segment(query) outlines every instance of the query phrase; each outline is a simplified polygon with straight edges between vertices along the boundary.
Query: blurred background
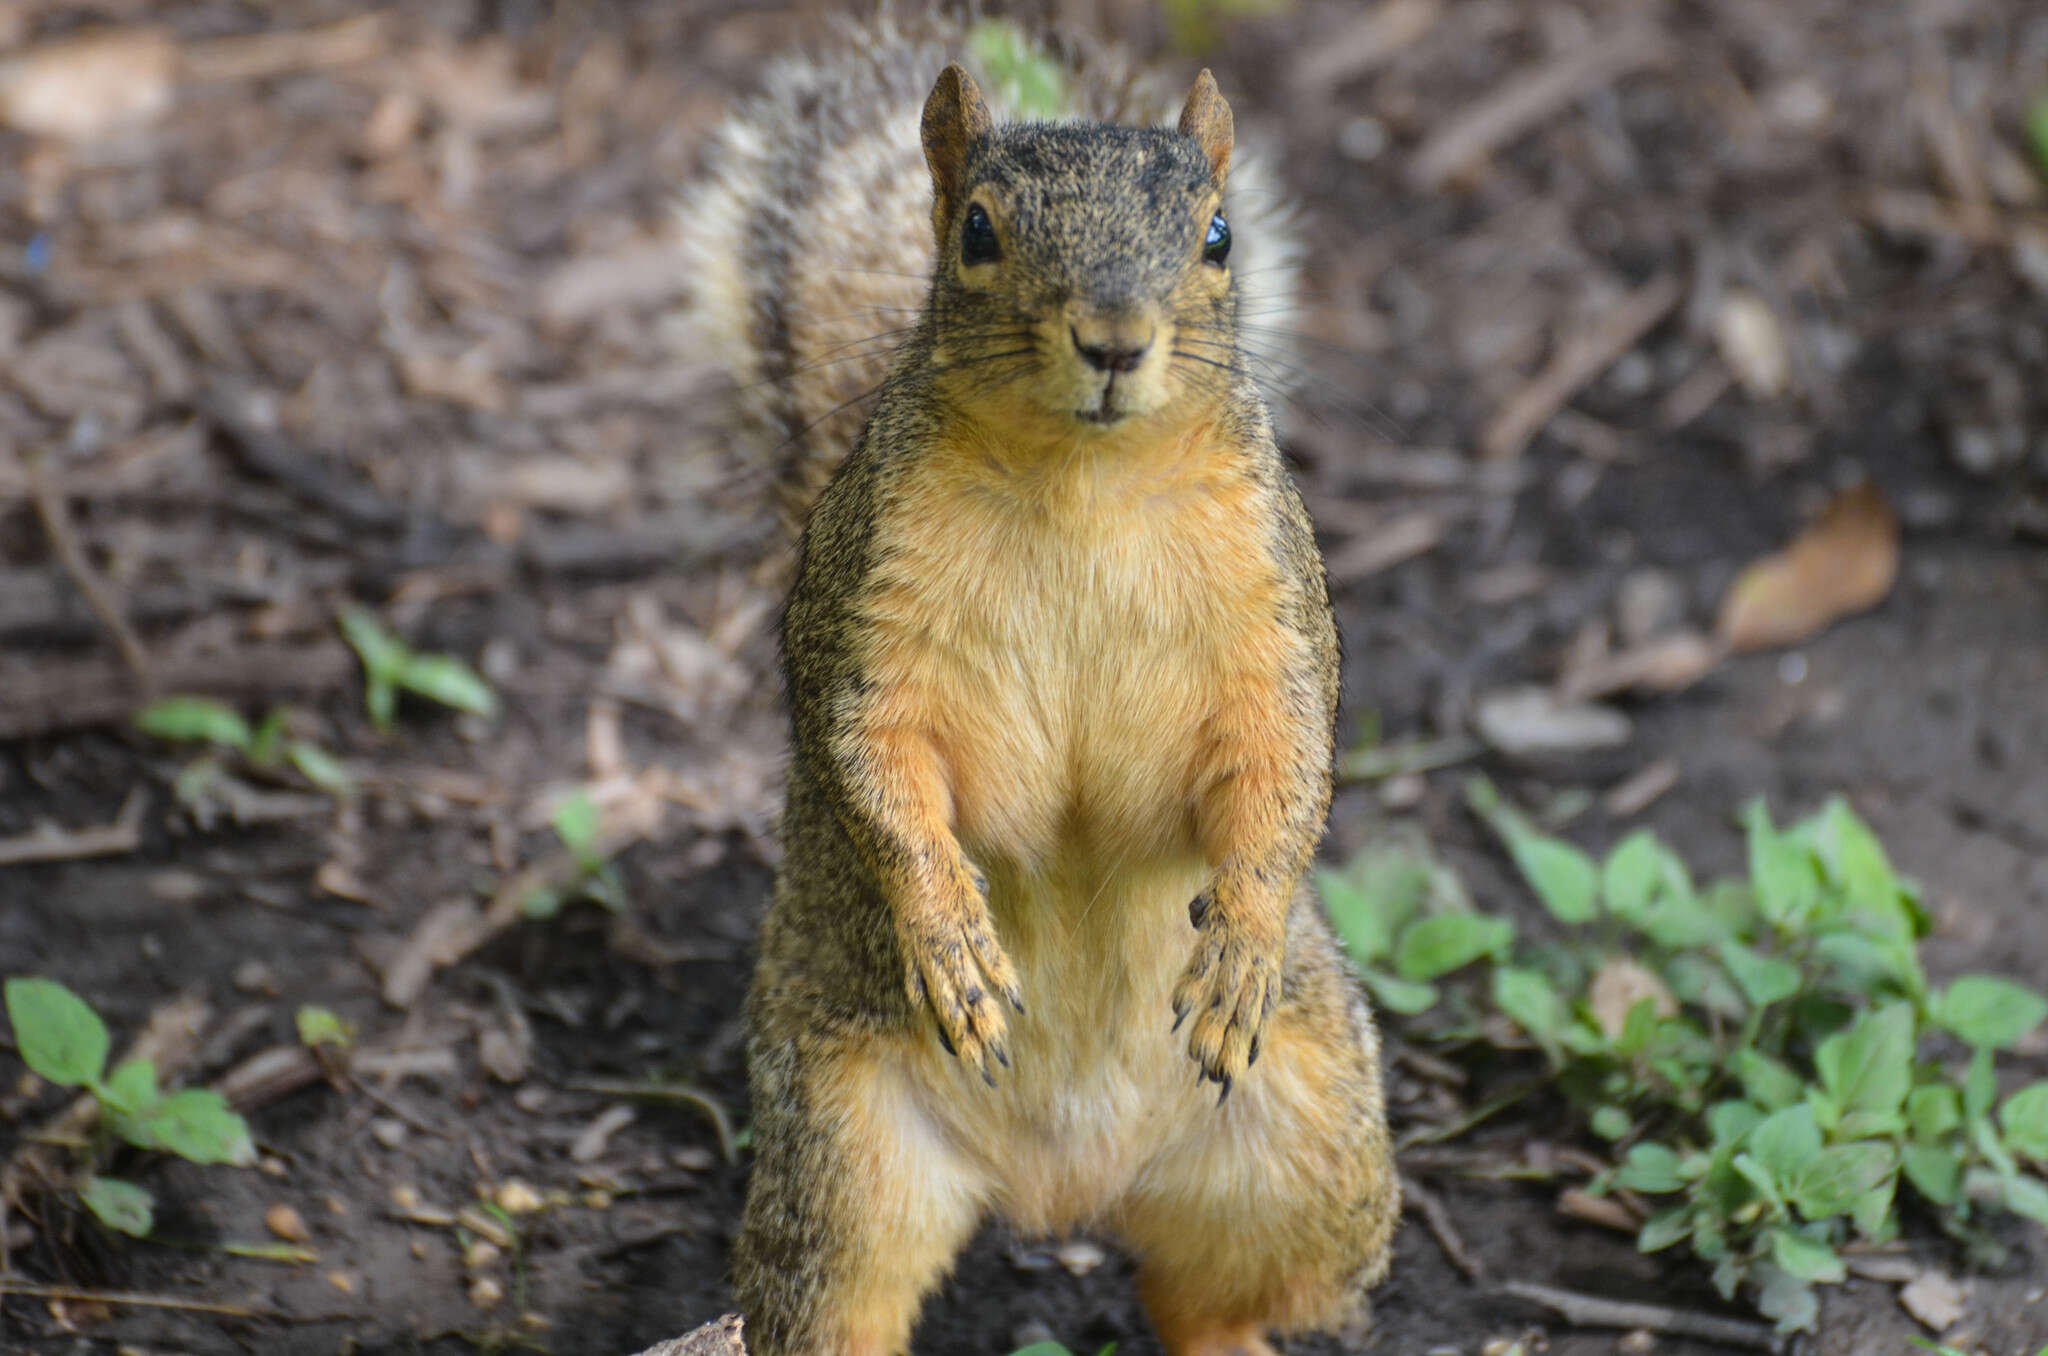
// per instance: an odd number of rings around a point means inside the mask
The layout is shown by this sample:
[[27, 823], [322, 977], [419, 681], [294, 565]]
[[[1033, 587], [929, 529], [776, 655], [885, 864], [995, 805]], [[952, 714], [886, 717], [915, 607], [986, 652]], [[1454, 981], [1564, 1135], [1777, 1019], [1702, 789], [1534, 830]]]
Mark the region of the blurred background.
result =
[[[0, 1], [0, 973], [57, 975], [130, 1035], [178, 1000], [202, 1005], [180, 1063], [256, 1115], [266, 1174], [166, 1164], [152, 1172], [165, 1233], [190, 1240], [260, 1237], [286, 1202], [318, 1262], [289, 1267], [219, 1252], [123, 1248], [10, 1181], [0, 1244], [6, 1322], [37, 1350], [72, 1350], [73, 1334], [164, 1350], [467, 1350], [469, 1339], [622, 1352], [715, 1315], [744, 1172], [719, 1153], [745, 1113], [737, 1009], [773, 862], [783, 736], [772, 654], [782, 555], [767, 480], [705, 431], [714, 375], [677, 337], [692, 281], [675, 266], [675, 199], [718, 119], [773, 55], [819, 41], [848, 7], [452, 0], [400, 5]], [[1121, 41], [1180, 78], [1212, 64], [1243, 129], [1277, 161], [1309, 247], [1286, 440], [1324, 540], [1346, 646], [1344, 775], [1326, 855], [1340, 862], [1387, 833], [1426, 838], [1488, 907], [1530, 911], [1459, 788], [1482, 768], [1543, 822], [1598, 848], [1645, 824], [1715, 871], [1742, 857], [1729, 815], [1757, 794], [1791, 815], [1843, 790], [1926, 892], [1930, 968], [2048, 971], [2048, 6], [2015, 0], [1074, 0], [983, 9]], [[1501, 1134], [1524, 1170], [1425, 1177], [1434, 1212], [1491, 1273], [1711, 1308], [1705, 1279], [1557, 1206], [1558, 1125], [1525, 1108]], [[1038, 1335], [1152, 1351], [1121, 1260], [985, 1237], [930, 1316], [927, 1351], [1002, 1351]], [[2048, 1341], [2038, 1229], [1946, 1325], [1916, 1318], [1870, 1275], [1832, 1293], [1819, 1352], [1894, 1350], [1937, 1331], [2001, 1356]], [[1409, 1227], [1372, 1351], [1507, 1351], [1545, 1323]], [[1456, 1122], [1476, 1101], [1423, 1052], [1389, 1066], [1398, 1116]], [[561, 1194], [476, 1262], [473, 1203], [515, 1182]], [[176, 695], [210, 699], [272, 729], [262, 759], [202, 707], [140, 736], [135, 712]], [[357, 1033], [346, 1077], [292, 1039], [295, 1006], [336, 1010]], [[56, 1284], [181, 1293], [235, 1312], [136, 1309], [35, 1290]], [[52, 1101], [28, 1084], [0, 1096], [0, 1143], [17, 1156]], [[378, 682], [412, 692], [392, 732], [373, 720]], [[1617, 1338], [1562, 1326], [1551, 1351], [1609, 1352]], [[688, 1089], [664, 1100], [628, 1095], [655, 1074]], [[1725, 1349], [1667, 1333], [1656, 1351]]]

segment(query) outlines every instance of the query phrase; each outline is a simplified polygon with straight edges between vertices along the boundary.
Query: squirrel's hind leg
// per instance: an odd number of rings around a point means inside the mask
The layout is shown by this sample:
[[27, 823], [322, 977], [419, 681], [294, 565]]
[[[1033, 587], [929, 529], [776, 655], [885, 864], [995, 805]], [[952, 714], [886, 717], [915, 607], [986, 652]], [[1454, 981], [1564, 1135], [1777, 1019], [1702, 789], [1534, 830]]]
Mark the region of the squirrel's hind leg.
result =
[[895, 1356], [906, 1352], [922, 1299], [943, 1277], [981, 1219], [987, 1188], [927, 1120], [901, 1067], [876, 1049], [879, 1039], [813, 1036], [756, 1051], [751, 1068], [757, 1155], [734, 1259], [734, 1287], [752, 1356]]
[[1385, 1274], [1399, 1208], [1399, 1185], [1384, 1117], [1376, 1035], [1369, 1011], [1323, 919], [1299, 898], [1292, 912], [1285, 996], [1268, 1029], [1262, 1055], [1221, 1106], [1208, 1088], [1196, 1089], [1175, 1115], [1180, 1127], [1115, 1211], [1118, 1230], [1137, 1256], [1144, 1303], [1171, 1356], [1270, 1356], [1264, 1332], [1330, 1331], [1363, 1315], [1366, 1288]]

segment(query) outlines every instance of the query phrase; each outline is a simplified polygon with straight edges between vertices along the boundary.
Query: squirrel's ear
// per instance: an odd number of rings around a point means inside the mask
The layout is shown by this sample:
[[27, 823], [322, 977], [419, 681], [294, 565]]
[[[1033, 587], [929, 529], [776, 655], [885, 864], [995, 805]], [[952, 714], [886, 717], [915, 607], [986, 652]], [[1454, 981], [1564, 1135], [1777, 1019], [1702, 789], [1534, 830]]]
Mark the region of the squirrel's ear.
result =
[[1196, 78], [1179, 120], [1179, 131], [1195, 140], [1210, 164], [1213, 178], [1220, 189], [1225, 181], [1233, 147], [1234, 123], [1232, 112], [1220, 93], [1211, 71], [1204, 68]]
[[948, 65], [936, 82], [924, 106], [921, 122], [922, 147], [934, 182], [937, 199], [936, 215], [943, 221], [955, 196], [970, 149], [990, 132], [993, 121], [976, 83], [958, 63]]

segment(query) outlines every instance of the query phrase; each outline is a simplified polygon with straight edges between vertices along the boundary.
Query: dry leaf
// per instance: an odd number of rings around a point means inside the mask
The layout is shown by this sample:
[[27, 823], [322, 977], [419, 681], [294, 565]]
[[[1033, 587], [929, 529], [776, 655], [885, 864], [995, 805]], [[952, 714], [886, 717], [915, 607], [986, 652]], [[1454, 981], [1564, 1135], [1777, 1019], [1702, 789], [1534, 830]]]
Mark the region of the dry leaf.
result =
[[1837, 496], [1817, 522], [1783, 551], [1756, 562], [1742, 573], [1723, 602], [1717, 628], [1724, 645], [1737, 652], [1793, 645], [1819, 633], [1835, 621], [1874, 608], [1889, 593], [1899, 568], [1899, 531], [1897, 519], [1879, 489], [1867, 483]]
[[1618, 1039], [1623, 1032], [1629, 1012], [1644, 998], [1651, 999], [1658, 1017], [1669, 1017], [1677, 1014], [1678, 1006], [1672, 993], [1655, 973], [1628, 957], [1615, 957], [1602, 965], [1588, 989], [1588, 1003], [1597, 1021], [1610, 1040]]
[[152, 28], [107, 31], [46, 43], [0, 61], [0, 121], [26, 132], [84, 141], [159, 119], [171, 106], [179, 54], [172, 35]]
[[1965, 1312], [1966, 1290], [1959, 1282], [1939, 1271], [1930, 1270], [1922, 1273], [1899, 1292], [1899, 1302], [1914, 1318], [1936, 1333], [1943, 1332], [1961, 1319]]
[[1791, 352], [1782, 328], [1771, 306], [1755, 294], [1744, 289], [1730, 289], [1725, 295], [1714, 319], [1714, 336], [1720, 356], [1748, 395], [1757, 399], [1773, 399], [1785, 393], [1791, 376]]

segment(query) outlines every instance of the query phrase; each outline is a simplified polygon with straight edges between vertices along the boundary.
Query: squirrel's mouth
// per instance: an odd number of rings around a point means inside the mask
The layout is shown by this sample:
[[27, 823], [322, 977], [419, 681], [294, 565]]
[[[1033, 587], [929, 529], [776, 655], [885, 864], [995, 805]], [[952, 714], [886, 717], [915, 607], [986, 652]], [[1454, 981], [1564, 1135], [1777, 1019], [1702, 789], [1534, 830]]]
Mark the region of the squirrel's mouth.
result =
[[1077, 410], [1075, 416], [1083, 422], [1100, 427], [1107, 427], [1120, 422], [1129, 416], [1131, 412], [1118, 397], [1116, 376], [1112, 374], [1104, 384], [1099, 403], [1094, 406]]

